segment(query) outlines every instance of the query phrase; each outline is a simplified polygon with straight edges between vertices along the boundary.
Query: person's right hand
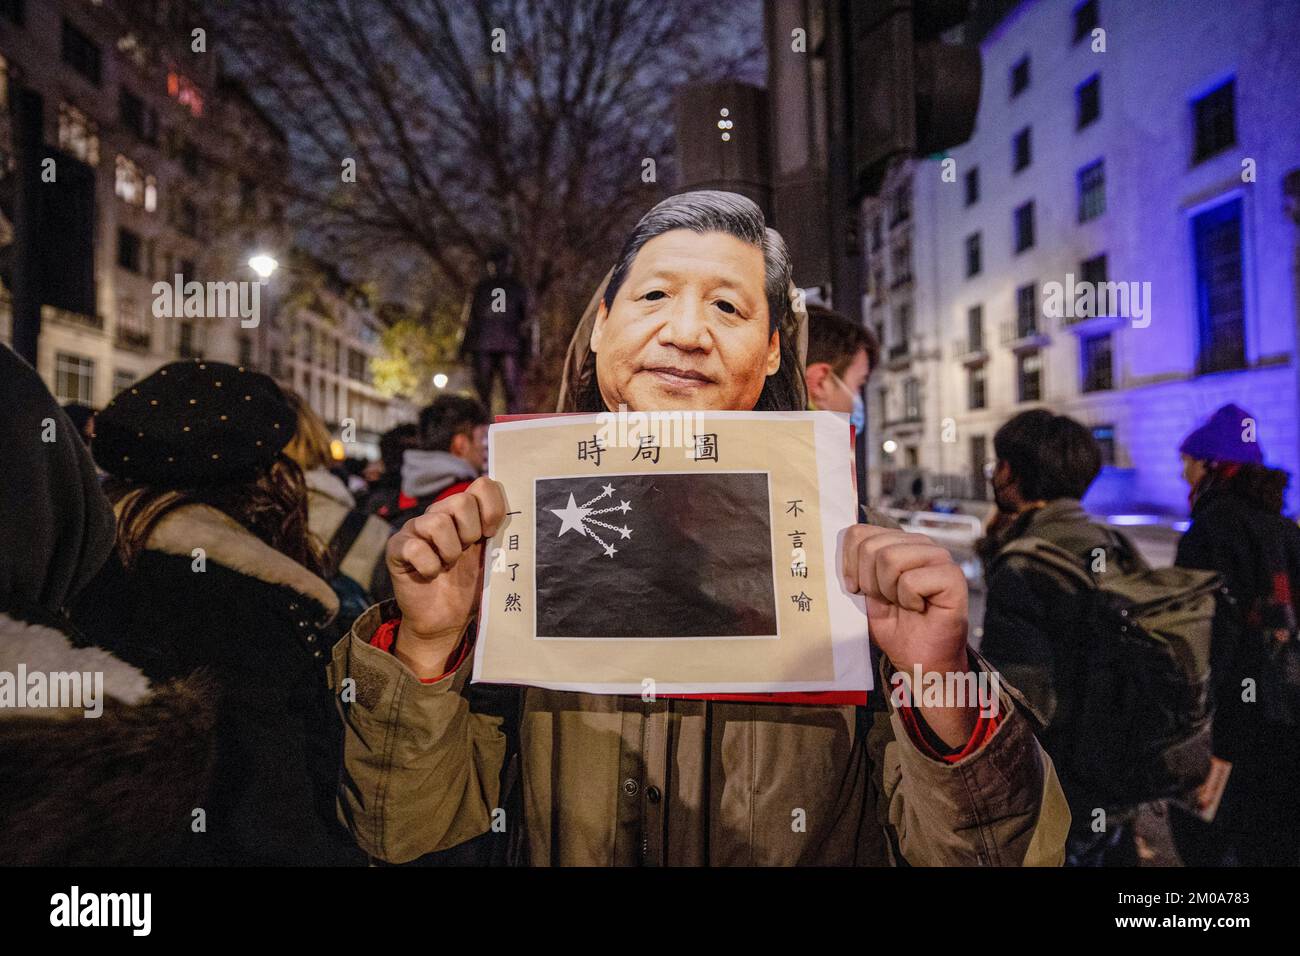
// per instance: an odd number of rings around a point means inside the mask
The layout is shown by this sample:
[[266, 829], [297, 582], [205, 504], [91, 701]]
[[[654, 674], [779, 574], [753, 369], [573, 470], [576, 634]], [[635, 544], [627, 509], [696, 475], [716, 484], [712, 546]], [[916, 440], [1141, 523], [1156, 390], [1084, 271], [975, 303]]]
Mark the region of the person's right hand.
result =
[[476, 602], [483, 542], [496, 533], [507, 513], [503, 486], [489, 478], [481, 476], [464, 491], [433, 503], [423, 515], [411, 519], [388, 542], [386, 558], [396, 600], [402, 614], [395, 654], [422, 679], [444, 674], [448, 657], [455, 651]]

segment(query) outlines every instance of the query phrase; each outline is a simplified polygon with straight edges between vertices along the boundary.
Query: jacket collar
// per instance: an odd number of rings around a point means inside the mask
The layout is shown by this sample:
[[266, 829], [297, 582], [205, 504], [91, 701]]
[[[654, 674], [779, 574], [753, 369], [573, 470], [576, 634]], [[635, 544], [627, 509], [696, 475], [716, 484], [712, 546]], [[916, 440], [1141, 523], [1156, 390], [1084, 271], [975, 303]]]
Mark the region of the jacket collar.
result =
[[320, 606], [326, 618], [332, 618], [338, 611], [338, 598], [326, 582], [287, 556], [272, 548], [219, 510], [203, 504], [188, 504], [173, 511], [160, 520], [145, 546], [149, 550], [190, 558], [195, 547], [203, 547], [207, 558], [230, 569], [269, 584], [287, 587]]

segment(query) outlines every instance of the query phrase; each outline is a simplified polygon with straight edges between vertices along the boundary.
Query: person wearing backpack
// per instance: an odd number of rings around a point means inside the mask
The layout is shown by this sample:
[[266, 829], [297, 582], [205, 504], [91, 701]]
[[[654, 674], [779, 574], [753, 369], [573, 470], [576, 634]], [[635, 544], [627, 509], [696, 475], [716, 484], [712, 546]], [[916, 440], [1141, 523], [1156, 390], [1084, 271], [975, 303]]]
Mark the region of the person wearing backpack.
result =
[[1101, 470], [1101, 452], [1090, 432], [1074, 419], [1035, 409], [1010, 419], [993, 437], [997, 463], [991, 478], [998, 515], [978, 549], [986, 567], [987, 601], [981, 650], [1008, 681], [1022, 690], [1042, 720], [1039, 738], [1058, 769], [1072, 816], [1065, 863], [1077, 866], [1137, 865], [1134, 821], [1141, 802], [1183, 793], [1204, 775], [1207, 762], [1209, 651], [1218, 582], [1213, 574], [1149, 568], [1126, 538], [1090, 520], [1079, 501]]
[[1179, 566], [1218, 571], [1240, 614], [1217, 632], [1213, 660], [1217, 705], [1213, 728], [1214, 771], [1198, 794], [1198, 809], [1207, 810], [1218, 797], [1220, 804], [1211, 824], [1176, 807], [1170, 817], [1176, 846], [1187, 865], [1300, 865], [1300, 649], [1297, 645], [1296, 595], [1300, 595], [1300, 527], [1282, 514], [1289, 473], [1265, 465], [1255, 418], [1236, 404], [1227, 404], [1189, 434], [1180, 447], [1184, 476], [1190, 486], [1191, 524], [1179, 544], [1176, 561]]

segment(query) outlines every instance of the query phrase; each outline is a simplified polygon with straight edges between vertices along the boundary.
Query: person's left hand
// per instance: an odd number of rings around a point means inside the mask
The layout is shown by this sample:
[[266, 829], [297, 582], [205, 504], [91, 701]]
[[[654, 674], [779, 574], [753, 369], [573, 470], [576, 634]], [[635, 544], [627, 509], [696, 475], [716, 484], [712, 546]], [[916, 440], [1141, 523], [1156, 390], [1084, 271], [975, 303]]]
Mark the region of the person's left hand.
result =
[[[896, 668], [911, 677], [918, 666], [923, 673], [967, 673], [970, 669], [966, 642], [968, 627], [968, 586], [964, 575], [947, 550], [924, 535], [860, 524], [846, 529], [843, 550], [845, 585], [850, 592], [865, 595], [871, 637]], [[965, 741], [973, 729], [977, 712], [970, 707], [927, 708], [926, 720], [943, 739], [955, 746]]]

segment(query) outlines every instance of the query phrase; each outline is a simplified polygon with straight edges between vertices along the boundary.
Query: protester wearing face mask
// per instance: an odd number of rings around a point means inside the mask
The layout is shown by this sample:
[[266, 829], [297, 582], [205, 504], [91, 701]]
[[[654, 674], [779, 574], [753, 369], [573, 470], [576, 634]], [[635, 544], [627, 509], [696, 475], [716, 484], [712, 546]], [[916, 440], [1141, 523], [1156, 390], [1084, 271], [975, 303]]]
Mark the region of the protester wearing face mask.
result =
[[[1076, 558], [1080, 568], [1091, 568], [1102, 554], [1108, 567], [1122, 568], [1125, 560], [1114, 537], [1090, 519], [1079, 502], [1101, 469], [1101, 451], [1087, 428], [1073, 419], [1040, 409], [1022, 413], [1007, 421], [993, 437], [997, 463], [990, 476], [998, 515], [976, 548], [984, 563], [987, 591], [982, 651], [1003, 676], [1023, 692], [1045, 723], [1039, 739], [1057, 765], [1068, 800], [1072, 796], [1072, 782], [1062, 767], [1061, 754], [1075, 732], [1072, 722], [1075, 683], [1069, 650], [1078, 639], [1083, 596], [1076, 581], [1025, 556], [1011, 555], [998, 562], [998, 554], [1012, 542], [1024, 538], [1041, 539]], [[1136, 865], [1136, 846], [1131, 824], [1136, 807], [1106, 807], [1107, 826], [1102, 833], [1093, 832], [1094, 807], [1071, 800], [1073, 825], [1067, 847], [1067, 866]]]
[[878, 363], [879, 344], [874, 334], [867, 328], [856, 324], [838, 313], [820, 306], [810, 305], [808, 309], [808, 354], [805, 374], [810, 408], [849, 414], [851, 423], [860, 433], [865, 426], [865, 411], [861, 389]]

